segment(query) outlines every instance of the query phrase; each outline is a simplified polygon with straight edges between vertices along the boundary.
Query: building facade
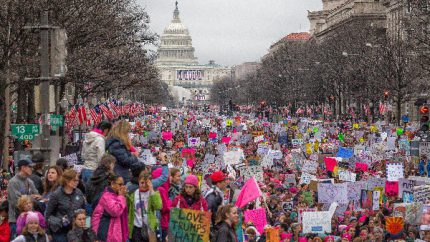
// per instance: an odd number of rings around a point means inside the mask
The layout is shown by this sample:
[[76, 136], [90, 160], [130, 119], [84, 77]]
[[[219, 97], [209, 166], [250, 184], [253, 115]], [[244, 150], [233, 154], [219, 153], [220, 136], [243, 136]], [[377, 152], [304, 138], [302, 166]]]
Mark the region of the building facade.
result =
[[[209, 91], [214, 81], [223, 77], [231, 75], [231, 69], [217, 64], [212, 60], [207, 64], [199, 64], [197, 58], [194, 54], [195, 50], [192, 44], [192, 39], [188, 29], [182, 22], [179, 15], [178, 3], [176, 1], [176, 7], [173, 14], [173, 18], [171, 22], [164, 30], [160, 40], [160, 45], [158, 49], [158, 56], [155, 64], [159, 70], [162, 80], [170, 86], [174, 91], [177, 101], [184, 101], [190, 99], [196, 101], [205, 101], [209, 100]], [[178, 94], [178, 90], [190, 92], [184, 95]]]

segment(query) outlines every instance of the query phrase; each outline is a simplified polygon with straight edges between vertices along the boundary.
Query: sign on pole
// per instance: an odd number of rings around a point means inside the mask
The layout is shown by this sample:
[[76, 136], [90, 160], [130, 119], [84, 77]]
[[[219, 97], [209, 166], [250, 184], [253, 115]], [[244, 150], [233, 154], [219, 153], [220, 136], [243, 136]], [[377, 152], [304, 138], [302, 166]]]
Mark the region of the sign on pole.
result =
[[17, 137], [17, 139], [21, 141], [24, 140], [34, 140], [35, 136], [39, 134], [40, 134], [40, 128], [39, 124], [11, 124], [12, 135]]

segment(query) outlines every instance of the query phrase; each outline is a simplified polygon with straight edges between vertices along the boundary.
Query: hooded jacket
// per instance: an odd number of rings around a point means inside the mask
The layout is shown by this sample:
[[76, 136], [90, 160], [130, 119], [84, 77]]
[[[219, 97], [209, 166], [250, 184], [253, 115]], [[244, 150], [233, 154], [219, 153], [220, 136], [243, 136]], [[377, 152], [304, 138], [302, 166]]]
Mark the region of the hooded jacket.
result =
[[129, 170], [132, 165], [138, 161], [137, 157], [131, 153], [121, 141], [115, 138], [111, 138], [107, 141], [107, 145], [106, 148], [108, 152], [116, 158], [117, 162], [115, 163], [114, 172], [122, 177], [123, 177], [125, 183], [129, 182], [130, 180], [130, 172]]
[[91, 170], [95, 170], [100, 162], [101, 158], [105, 152], [105, 138], [101, 131], [97, 129], [94, 129], [86, 135], [82, 148], [82, 157], [84, 161], [84, 167], [87, 169]]

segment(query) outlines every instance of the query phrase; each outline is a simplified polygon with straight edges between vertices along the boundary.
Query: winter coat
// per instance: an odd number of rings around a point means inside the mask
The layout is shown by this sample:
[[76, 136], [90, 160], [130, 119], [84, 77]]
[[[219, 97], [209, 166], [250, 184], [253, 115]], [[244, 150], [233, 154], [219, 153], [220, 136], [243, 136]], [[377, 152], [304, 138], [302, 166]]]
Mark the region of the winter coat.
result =
[[98, 240], [102, 241], [117, 242], [127, 241], [128, 231], [127, 218], [128, 216], [126, 200], [124, 196], [116, 194], [109, 186], [103, 193], [93, 213], [91, 221], [92, 229], [96, 233]]
[[[161, 166], [162, 170], [161, 177], [154, 178], [151, 180], [153, 187], [154, 190], [157, 190], [158, 187], [162, 185], [167, 181], [168, 181], [169, 175], [169, 169], [167, 165], [165, 165]], [[129, 180], [131, 181], [127, 183], [126, 186], [128, 192], [133, 192], [138, 189], [139, 185], [138, 184], [138, 178], [134, 177], [133, 177]]]
[[210, 189], [206, 195], [205, 198], [207, 202], [208, 206], [208, 208], [212, 214], [212, 223], [215, 224], [216, 215], [219, 207], [221, 206], [223, 201], [223, 197], [221, 194], [221, 193], [217, 187], [213, 187], [215, 188]]
[[94, 204], [101, 196], [101, 195], [106, 187], [108, 187], [108, 177], [110, 173], [107, 171], [102, 167], [98, 167], [93, 173], [93, 174], [87, 184], [86, 198], [88, 203], [92, 205], [94, 210], [96, 204]]
[[173, 201], [172, 203], [172, 207], [178, 207], [179, 204], [179, 208], [197, 210], [201, 210], [208, 211], [208, 206], [206, 201], [201, 195], [200, 198], [198, 201], [194, 201], [192, 205], [190, 207], [187, 202], [187, 201], [183, 195], [181, 194], [179, 194]]
[[[169, 188], [169, 182], [167, 181], [157, 188], [160, 194], [162, 202], [162, 208], [160, 212], [161, 213], [161, 217], [160, 221], [161, 227], [163, 230], [167, 230], [169, 226], [171, 203], [172, 203], [168, 196]], [[160, 177], [162, 173], [162, 169], [158, 168], [152, 172], [152, 178], [156, 178]]]
[[97, 238], [94, 232], [91, 228], [85, 228], [85, 229], [77, 227], [68, 232], [67, 237], [67, 241], [70, 242], [93, 242], [97, 240]]
[[236, 242], [238, 241], [236, 235], [235, 229], [225, 222], [223, 221], [216, 226], [215, 238], [212, 238], [211, 242]]
[[[27, 213], [22, 213], [18, 216], [16, 224], [16, 231], [17, 235], [19, 235], [21, 234], [23, 229], [25, 226], [26, 219], [27, 217]], [[39, 225], [42, 227], [40, 228], [46, 229], [46, 222], [44, 217], [40, 212], [36, 211], [34, 212], [38, 215], [39, 221]]]
[[42, 174], [37, 171], [33, 171], [32, 175], [29, 177], [33, 182], [35, 186], [38, 191], [39, 194], [43, 194], [44, 190], [42, 179], [43, 179], [43, 174]]
[[60, 230], [54, 233], [65, 233], [72, 228], [72, 223], [74, 211], [78, 209], [85, 209], [85, 197], [79, 189], [74, 189], [72, 193], [68, 194], [64, 192], [64, 189], [61, 185], [57, 190], [52, 193], [48, 202], [47, 208], [46, 209], [45, 218], [48, 222], [47, 221], [48, 228], [46, 233], [51, 234], [54, 232], [50, 229], [50, 217], [52, 216], [61, 219], [66, 216], [69, 223], [67, 226], [63, 226]]
[[84, 168], [91, 170], [95, 170], [97, 168], [102, 156], [105, 152], [105, 138], [101, 130], [95, 129], [92, 130], [92, 131], [87, 134], [83, 143], [81, 156], [84, 161]]
[[[154, 193], [149, 196], [148, 207], [147, 211], [148, 225], [153, 231], [157, 231], [156, 230], [159, 224], [158, 219], [156, 215], [156, 211], [161, 209], [162, 207], [162, 202], [160, 194], [157, 190]], [[134, 191], [127, 194], [127, 199], [128, 215], [129, 237], [131, 240], [134, 224], [135, 206], [134, 208], [135, 200], [135, 191]]]
[[121, 141], [115, 138], [111, 138], [107, 141], [107, 145], [106, 148], [108, 152], [116, 158], [117, 162], [115, 163], [114, 172], [119, 175], [123, 177], [125, 183], [129, 182], [130, 180], [130, 172], [129, 170], [132, 165], [138, 161], [137, 157], [131, 153]]
[[29, 234], [31, 235], [21, 235], [15, 238], [12, 242], [48, 242], [49, 240], [47, 234], [41, 234], [33, 235]]
[[10, 228], [9, 223], [7, 219], [4, 219], [2, 223], [0, 225], [0, 242], [9, 242], [10, 240]]
[[23, 195], [27, 195], [38, 194], [38, 192], [32, 180], [28, 178], [22, 176], [18, 173], [11, 179], [10, 179], [7, 187], [8, 199], [9, 208], [8, 213], [8, 217], [9, 223], [16, 223], [16, 219], [18, 215], [17, 213], [16, 215], [17, 209], [18, 199]]

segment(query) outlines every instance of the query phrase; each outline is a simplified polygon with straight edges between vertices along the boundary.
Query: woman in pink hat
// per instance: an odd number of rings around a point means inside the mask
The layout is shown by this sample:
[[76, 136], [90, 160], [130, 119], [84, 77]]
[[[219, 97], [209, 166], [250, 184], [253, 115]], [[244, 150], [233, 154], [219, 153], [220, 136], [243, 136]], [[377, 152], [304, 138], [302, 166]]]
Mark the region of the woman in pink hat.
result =
[[192, 175], [188, 175], [185, 180], [184, 185], [179, 195], [173, 200], [172, 207], [184, 208], [188, 209], [208, 211], [208, 206], [206, 201], [201, 194], [200, 187], [199, 189], [198, 179], [196, 176]]

